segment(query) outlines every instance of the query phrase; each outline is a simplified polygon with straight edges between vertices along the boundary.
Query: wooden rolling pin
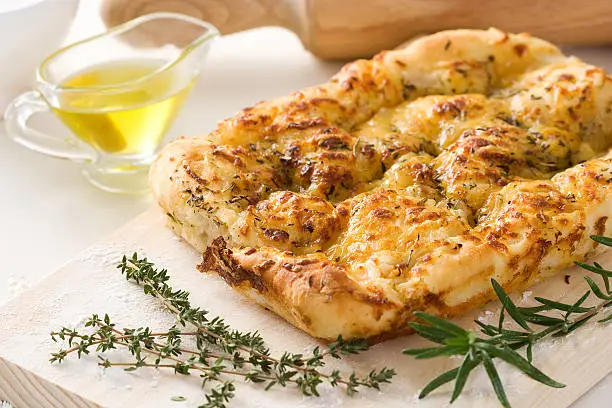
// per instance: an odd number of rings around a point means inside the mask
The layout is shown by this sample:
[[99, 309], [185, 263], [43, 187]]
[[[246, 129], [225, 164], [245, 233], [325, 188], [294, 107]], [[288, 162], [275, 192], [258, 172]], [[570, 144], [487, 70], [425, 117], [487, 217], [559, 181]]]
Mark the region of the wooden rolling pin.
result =
[[319, 57], [326, 59], [350, 59], [370, 56], [383, 49], [390, 49], [412, 37], [450, 28], [487, 28], [492, 26], [511, 32], [527, 32], [558, 44], [599, 44], [612, 43], [612, 0], [103, 0], [102, 14], [107, 26], [114, 26], [144, 14], [159, 11], [168, 11], [184, 13], [212, 23], [224, 34], [228, 34], [261, 26], [282, 26], [296, 33], [306, 48]]

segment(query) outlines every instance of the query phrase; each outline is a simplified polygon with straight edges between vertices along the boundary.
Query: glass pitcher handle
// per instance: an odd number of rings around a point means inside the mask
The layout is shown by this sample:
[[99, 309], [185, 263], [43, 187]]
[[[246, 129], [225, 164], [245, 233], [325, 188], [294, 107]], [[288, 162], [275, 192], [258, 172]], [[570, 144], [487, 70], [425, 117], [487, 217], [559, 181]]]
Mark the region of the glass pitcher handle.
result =
[[50, 112], [50, 108], [38, 91], [29, 91], [19, 96], [11, 102], [5, 112], [4, 116], [6, 129], [8, 136], [18, 143], [34, 151], [58, 158], [68, 159], [79, 162], [86, 161], [90, 161], [95, 159], [95, 152], [86, 145], [75, 138], [66, 138], [54, 137], [28, 127], [27, 123], [30, 117], [38, 113], [46, 113]]

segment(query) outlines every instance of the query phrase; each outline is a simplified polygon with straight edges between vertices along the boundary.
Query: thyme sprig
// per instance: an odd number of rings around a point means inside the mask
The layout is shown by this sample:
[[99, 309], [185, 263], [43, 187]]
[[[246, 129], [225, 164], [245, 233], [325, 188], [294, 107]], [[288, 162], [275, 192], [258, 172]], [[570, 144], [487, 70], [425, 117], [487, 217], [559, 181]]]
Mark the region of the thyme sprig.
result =
[[[220, 317], [208, 317], [208, 311], [191, 305], [188, 292], [180, 289], [175, 290], [168, 284], [169, 276], [167, 269], [158, 269], [146, 258], [139, 258], [136, 253], [131, 257], [124, 256], [118, 267], [128, 280], [140, 285], [145, 293], [158, 299], [170, 313], [176, 316], [177, 323], [163, 332], [153, 332], [149, 327], [131, 328], [120, 328], [107, 314], [102, 318], [95, 313], [85, 323], [86, 332], [65, 327], [51, 333], [52, 339], [65, 341], [68, 347], [51, 354], [50, 361], [60, 363], [74, 352], [80, 358], [94, 350], [98, 355], [99, 365], [106, 368], [117, 366], [131, 372], [144, 367], [173, 370], [175, 374], [188, 375], [196, 372], [201, 378], [202, 386], [208, 390], [201, 408], [225, 408], [236, 392], [235, 384], [230, 378], [240, 378], [245, 381], [260, 384], [264, 390], [279, 387], [295, 386], [304, 396], [319, 396], [319, 385], [326, 383], [334, 387], [342, 385], [351, 396], [361, 388], [380, 389], [382, 384], [389, 383], [396, 372], [392, 369], [372, 370], [364, 376], [342, 373], [338, 370], [322, 371], [329, 358], [340, 359], [343, 355], [356, 354], [369, 349], [368, 342], [360, 339], [345, 340], [340, 336], [324, 349], [316, 347], [308, 354], [285, 352], [279, 357], [272, 356], [264, 340], [258, 332], [243, 332], [233, 329]], [[103, 354], [118, 348], [128, 349], [134, 360], [129, 362], [112, 362]], [[192, 339], [190, 347], [184, 344], [184, 339]]]
[[[418, 335], [440, 345], [438, 346], [403, 350], [404, 354], [411, 355], [418, 359], [426, 359], [444, 356], [462, 355], [462, 361], [459, 366], [444, 373], [435, 378], [422, 389], [419, 398], [423, 398], [444, 384], [454, 382], [451, 403], [459, 397], [463, 390], [469, 375], [479, 366], [483, 366], [499, 402], [504, 407], [509, 408], [510, 404], [500, 377], [493, 360], [500, 359], [515, 367], [534, 380], [551, 387], [561, 388], [565, 385], [549, 377], [532, 364], [533, 346], [537, 341], [547, 337], [562, 337], [574, 331], [612, 306], [612, 292], [610, 282], [612, 271], [605, 269], [595, 261], [592, 265], [576, 262], [578, 266], [601, 277], [603, 287], [599, 285], [589, 276], [583, 276], [590, 288], [575, 303], [564, 303], [539, 297], [534, 298], [540, 305], [533, 307], [519, 307], [511, 299], [496, 280], [492, 279], [491, 284], [502, 305], [497, 325], [487, 324], [474, 320], [480, 329], [479, 335], [446, 320], [426, 313], [416, 312], [415, 314], [422, 322], [410, 323]], [[612, 246], [612, 238], [594, 235], [590, 238], [603, 246]], [[597, 321], [602, 323], [612, 320], [612, 312]], [[599, 300], [591, 306], [584, 306], [593, 296]], [[525, 358], [517, 351], [525, 348]], [[511, 326], [507, 324], [506, 316], [512, 320]]]

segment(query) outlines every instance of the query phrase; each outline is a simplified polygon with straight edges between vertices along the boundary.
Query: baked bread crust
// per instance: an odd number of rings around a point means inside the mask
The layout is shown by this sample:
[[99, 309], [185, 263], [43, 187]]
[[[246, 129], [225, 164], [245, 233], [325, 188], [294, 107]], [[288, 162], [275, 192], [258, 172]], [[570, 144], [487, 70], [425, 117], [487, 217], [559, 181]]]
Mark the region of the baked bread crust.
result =
[[407, 332], [416, 309], [449, 318], [495, 298], [489, 280], [495, 278], [509, 291], [521, 290], [589, 256], [597, 246], [588, 236], [609, 232], [612, 212], [612, 111], [612, 79], [601, 69], [562, 54], [555, 46], [526, 34], [512, 35], [494, 29], [445, 31], [410, 42], [404, 48], [347, 64], [330, 82], [242, 110], [207, 136], [175, 141], [162, 151], [150, 171], [151, 190], [176, 233], [205, 254], [199, 270], [216, 272], [236, 290], [282, 316], [292, 324], [318, 338], [359, 337], [378, 339]]

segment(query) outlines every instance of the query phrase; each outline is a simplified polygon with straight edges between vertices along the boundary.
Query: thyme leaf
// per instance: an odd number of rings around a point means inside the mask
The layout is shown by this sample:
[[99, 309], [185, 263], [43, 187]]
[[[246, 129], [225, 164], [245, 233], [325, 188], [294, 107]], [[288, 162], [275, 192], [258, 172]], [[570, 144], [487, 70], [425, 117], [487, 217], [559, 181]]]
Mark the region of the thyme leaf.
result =
[[[243, 332], [232, 328], [220, 317], [212, 317], [207, 310], [192, 305], [187, 291], [173, 288], [168, 284], [170, 277], [167, 270], [158, 268], [146, 258], [142, 258], [135, 253], [130, 257], [124, 256], [118, 267], [127, 280], [138, 284], [146, 295], [154, 297], [176, 318], [176, 324], [162, 332], [153, 332], [149, 327], [127, 328], [118, 326], [107, 313], [102, 318], [95, 313], [87, 320], [82, 331], [65, 327], [51, 333], [52, 340], [66, 343], [67, 348], [61, 348], [50, 356], [50, 363], [61, 363], [70, 355], [76, 353], [78, 359], [94, 351], [98, 358], [98, 365], [105, 368], [122, 367], [127, 373], [143, 368], [168, 369], [179, 375], [199, 374], [204, 392], [204, 401], [198, 408], [226, 408], [236, 392], [234, 378], [260, 385], [266, 391], [274, 387], [285, 387], [292, 386], [304, 395], [318, 397], [320, 386], [326, 383], [332, 387], [343, 386], [348, 394], [352, 395], [362, 388], [372, 388], [378, 390], [395, 376], [395, 370], [386, 368], [375, 369], [364, 375], [323, 370], [329, 358], [339, 359], [346, 355], [355, 354], [368, 350], [369, 344], [363, 339], [345, 340], [340, 336], [325, 349], [316, 346], [309, 355], [286, 351], [280, 356], [273, 356], [259, 332]], [[104, 354], [120, 348], [127, 349], [133, 358], [131, 362], [113, 362]], [[187, 338], [193, 341], [186, 343]]]

